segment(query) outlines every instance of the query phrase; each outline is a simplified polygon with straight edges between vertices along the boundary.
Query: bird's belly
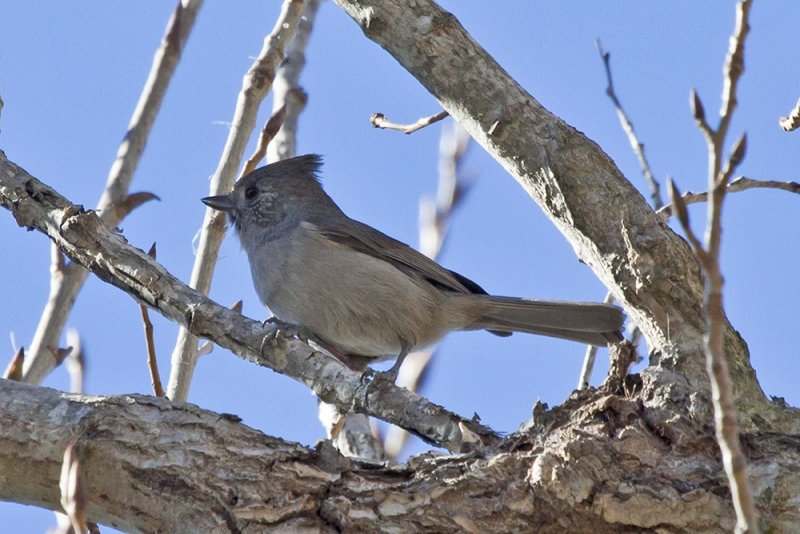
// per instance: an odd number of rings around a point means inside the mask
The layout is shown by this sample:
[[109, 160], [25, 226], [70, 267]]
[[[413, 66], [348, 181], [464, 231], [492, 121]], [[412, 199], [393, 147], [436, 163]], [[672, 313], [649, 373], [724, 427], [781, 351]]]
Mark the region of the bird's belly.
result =
[[323, 341], [343, 352], [381, 359], [397, 356], [401, 349], [418, 347], [432, 343], [444, 334], [445, 328], [440, 319], [440, 298], [437, 290], [417, 282], [387, 263], [363, 254], [349, 252], [336, 257], [328, 250], [325, 258], [309, 256], [299, 263], [285, 263], [272, 281], [258, 289], [263, 301], [277, 317], [284, 321], [305, 326]]

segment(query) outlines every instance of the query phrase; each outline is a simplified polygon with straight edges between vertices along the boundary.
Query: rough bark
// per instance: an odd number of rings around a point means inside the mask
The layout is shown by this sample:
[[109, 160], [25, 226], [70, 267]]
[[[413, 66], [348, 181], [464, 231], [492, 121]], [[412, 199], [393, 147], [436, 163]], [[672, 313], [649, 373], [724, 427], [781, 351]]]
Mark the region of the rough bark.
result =
[[[643, 423], [641, 400], [592, 390], [581, 392], [554, 411], [537, 411], [537, 423], [526, 432], [508, 436], [500, 445], [469, 454], [450, 456], [422, 455], [401, 466], [389, 467], [346, 460], [327, 444], [314, 450], [262, 434], [239, 423], [235, 416], [213, 413], [192, 405], [137, 395], [110, 397], [80, 396], [0, 379], [0, 487], [0, 499], [59, 509], [58, 478], [64, 448], [75, 442], [89, 493], [88, 519], [130, 532], [453, 532], [728, 532], [735, 521], [711, 428], [688, 443], [674, 443]], [[800, 437], [760, 433], [748, 436], [744, 444], [750, 458], [750, 477], [757, 492], [762, 520], [776, 532], [788, 532], [800, 522]]]
[[[703, 283], [699, 266], [688, 245], [664, 223], [598, 145], [544, 108], [499, 66], [493, 58], [468, 34], [455, 17], [430, 0], [334, 0], [361, 27], [367, 37], [385, 49], [428, 90], [455, 119], [519, 182], [567, 239], [577, 254], [597, 275], [644, 333], [651, 349], [651, 363], [644, 383], [649, 395], [672, 398], [680, 406], [707, 402], [708, 381], [704, 366], [703, 339], [704, 324], [702, 304]], [[731, 326], [727, 324], [726, 347], [742, 425], [750, 430], [769, 422], [773, 429], [798, 430], [798, 418], [771, 404], [759, 387], [745, 342]], [[652, 422], [669, 428], [669, 420]]]
[[[403, 466], [364, 465], [345, 460], [325, 446], [316, 452], [257, 433], [232, 419], [187, 405], [144, 397], [81, 397], [0, 381], [0, 439], [0, 498], [57, 508], [58, 463], [67, 444], [76, 440], [90, 488], [89, 518], [134, 531], [388, 531], [691, 532], [727, 532], [736, 521], [713, 433], [703, 355], [702, 281], [698, 265], [686, 244], [668, 228], [596, 145], [543, 108], [494, 62], [450, 15], [428, 0], [335, 0], [378, 42], [439, 99], [442, 104], [527, 190], [643, 330], [654, 353], [643, 377], [628, 377], [620, 391], [585, 390], [550, 412], [538, 406], [530, 429], [499, 441], [490, 433], [483, 434], [483, 446], [468, 454], [416, 457]], [[0, 151], [0, 203], [12, 210], [21, 224], [42, 229], [72, 258], [199, 335], [211, 338], [245, 358], [296, 377], [311, 387], [324, 399], [396, 422], [456, 450], [463, 447], [467, 422], [388, 386], [373, 390], [360, 386], [359, 376], [295, 340], [282, 340], [259, 356], [260, 325], [237, 316], [188, 290], [158, 265], [101, 226], [98, 220], [6, 161]], [[800, 443], [797, 411], [769, 403], [758, 386], [743, 339], [728, 324], [725, 342], [744, 430], [742, 440], [763, 529], [790, 533], [800, 522]]]

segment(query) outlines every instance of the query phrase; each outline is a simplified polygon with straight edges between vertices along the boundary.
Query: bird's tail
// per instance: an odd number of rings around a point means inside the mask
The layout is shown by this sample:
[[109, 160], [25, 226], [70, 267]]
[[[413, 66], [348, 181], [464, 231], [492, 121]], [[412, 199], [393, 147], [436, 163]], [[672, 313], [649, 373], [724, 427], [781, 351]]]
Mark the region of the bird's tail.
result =
[[476, 318], [469, 329], [485, 329], [500, 335], [512, 332], [525, 332], [570, 340], [593, 345], [604, 346], [610, 342], [615, 342], [624, 339], [621, 333], [625, 316], [620, 308], [609, 304], [536, 300], [520, 298], [483, 295], [464, 295], [471, 301], [468, 306], [472, 311], [471, 316]]

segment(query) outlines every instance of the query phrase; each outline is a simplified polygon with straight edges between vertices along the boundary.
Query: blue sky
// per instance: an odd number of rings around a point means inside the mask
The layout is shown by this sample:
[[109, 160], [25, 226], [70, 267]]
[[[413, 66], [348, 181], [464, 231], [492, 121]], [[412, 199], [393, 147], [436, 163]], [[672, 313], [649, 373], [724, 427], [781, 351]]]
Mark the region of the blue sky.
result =
[[[599, 37], [611, 57], [617, 91], [632, 119], [658, 179], [673, 176], [683, 191], [705, 189], [706, 148], [688, 110], [689, 89], [697, 88], [710, 119], [719, 107], [722, 64], [734, 22], [734, 2], [558, 2], [453, 0], [442, 3], [539, 102], [598, 143], [647, 197], [640, 170], [605, 93], [605, 76], [594, 42]], [[0, 90], [5, 104], [0, 121], [0, 146], [9, 158], [77, 203], [94, 207], [139, 94], [174, 2], [105, 2], [65, 3], [6, 0], [0, 46]], [[324, 154], [323, 182], [334, 199], [350, 215], [415, 246], [418, 198], [435, 192], [439, 125], [408, 136], [370, 127], [369, 115], [380, 111], [395, 121], [410, 122], [441, 109], [433, 98], [330, 1], [322, 6], [311, 41], [302, 80], [310, 101], [301, 121], [298, 151]], [[201, 12], [133, 182], [132, 191], [151, 191], [162, 198], [135, 211], [121, 226], [128, 241], [145, 250], [156, 241], [160, 262], [187, 281], [193, 260], [192, 241], [201, 221], [209, 178], [217, 164], [242, 78], [278, 13], [279, 1], [233, 3], [209, 0]], [[797, 265], [800, 258], [800, 198], [783, 191], [759, 190], [730, 195], [724, 213], [723, 267], [728, 315], [748, 343], [754, 365], [766, 393], [800, 405], [796, 382], [800, 372]], [[518, 184], [475, 144], [464, 167], [477, 181], [455, 217], [442, 262], [497, 294], [575, 300], [602, 300], [605, 290]], [[423, 394], [464, 416], [477, 412], [488, 425], [509, 433], [527, 418], [536, 399], [555, 405], [567, 397], [577, 382], [584, 347], [567, 342], [517, 334], [507, 340], [479, 332], [451, 334], [444, 343]], [[729, 144], [743, 131], [748, 132], [748, 152], [740, 173], [757, 179], [797, 180], [799, 133], [782, 133], [776, 122], [800, 98], [798, 40], [794, 23], [800, 16], [800, 3], [755, 2], [746, 50], [746, 66]], [[199, 363], [189, 400], [211, 410], [233, 413], [261, 431], [310, 445], [323, 437], [314, 399], [305, 387], [267, 369], [255, 368], [218, 348]], [[88, 357], [87, 392], [95, 394], [146, 393], [150, 392], [138, 306], [130, 297], [90, 276], [67, 325], [82, 333]], [[6, 212], [0, 214], [2, 240], [0, 334], [27, 347], [48, 294], [49, 243], [44, 236], [23, 231]], [[226, 238], [210, 295], [224, 305], [243, 298], [245, 315], [262, 320], [267, 316], [253, 291], [246, 259], [234, 237]], [[49, 512], [0, 502], [7, 532], [41, 532], [54, 523]], [[165, 383], [177, 331], [174, 325], [154, 315], [157, 350]], [[67, 390], [66, 371], [57, 368], [44, 385]], [[702, 229], [705, 206], [690, 208], [696, 229]], [[606, 366], [603, 353], [593, 381], [598, 384]], [[6, 340], [2, 354], [12, 355], [12, 343]], [[269, 114], [266, 102], [259, 122]]]

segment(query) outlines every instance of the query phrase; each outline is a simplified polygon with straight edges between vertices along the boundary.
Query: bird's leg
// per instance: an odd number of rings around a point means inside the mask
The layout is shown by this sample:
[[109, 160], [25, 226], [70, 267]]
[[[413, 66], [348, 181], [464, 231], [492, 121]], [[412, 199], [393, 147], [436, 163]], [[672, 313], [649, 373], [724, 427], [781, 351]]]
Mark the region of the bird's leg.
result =
[[410, 351], [410, 348], [405, 345], [401, 345], [401, 350], [395, 362], [390, 369], [380, 372], [375, 372], [374, 375], [383, 379], [390, 381], [391, 383], [395, 383], [401, 367], [404, 360]]

